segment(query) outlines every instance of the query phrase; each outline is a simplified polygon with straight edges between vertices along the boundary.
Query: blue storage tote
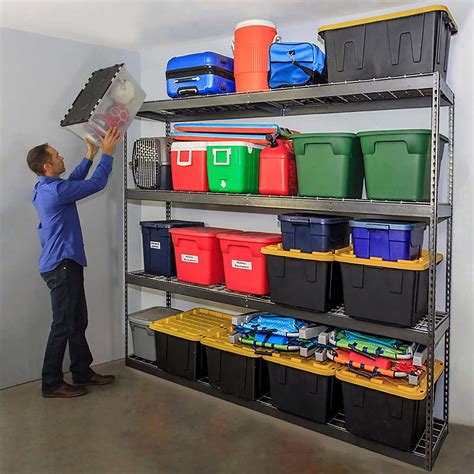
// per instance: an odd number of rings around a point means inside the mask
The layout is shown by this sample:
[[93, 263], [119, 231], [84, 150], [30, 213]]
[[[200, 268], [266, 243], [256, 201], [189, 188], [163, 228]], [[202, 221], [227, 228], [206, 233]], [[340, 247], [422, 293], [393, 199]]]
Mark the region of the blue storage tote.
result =
[[213, 52], [204, 52], [200, 53], [192, 54], [172, 58], [168, 61], [166, 71], [167, 92], [170, 97], [174, 98], [182, 96], [232, 93], [235, 92], [234, 67], [233, 59]]
[[179, 220], [170, 220], [166, 221], [144, 221], [140, 222], [142, 231], [143, 245], [144, 267], [145, 272], [151, 274], [167, 276], [168, 277], [176, 275], [176, 271], [174, 249], [169, 229], [176, 227], [203, 227], [205, 223]]
[[423, 237], [426, 224], [417, 222], [406, 222], [383, 220], [353, 220], [349, 222], [352, 232], [352, 237], [355, 255], [359, 258], [379, 257], [387, 261], [410, 260], [414, 260], [420, 257], [423, 242]]
[[297, 249], [303, 252], [327, 252], [345, 247], [349, 245], [350, 230], [348, 224], [351, 218], [343, 217], [331, 217], [312, 214], [297, 213], [281, 214], [277, 216], [281, 223], [283, 250]]

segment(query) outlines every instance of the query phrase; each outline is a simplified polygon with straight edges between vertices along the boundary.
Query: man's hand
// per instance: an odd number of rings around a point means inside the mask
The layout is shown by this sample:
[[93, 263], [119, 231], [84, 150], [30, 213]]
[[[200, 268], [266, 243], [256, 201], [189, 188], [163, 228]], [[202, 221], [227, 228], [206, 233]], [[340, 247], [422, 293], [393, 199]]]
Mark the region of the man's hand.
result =
[[99, 146], [93, 143], [87, 139], [84, 139], [87, 149], [85, 157], [89, 160], [92, 161], [94, 158], [99, 148]]
[[113, 155], [115, 148], [117, 144], [121, 138], [121, 134], [118, 128], [112, 126], [107, 132], [104, 138], [101, 138], [103, 153], [109, 155]]

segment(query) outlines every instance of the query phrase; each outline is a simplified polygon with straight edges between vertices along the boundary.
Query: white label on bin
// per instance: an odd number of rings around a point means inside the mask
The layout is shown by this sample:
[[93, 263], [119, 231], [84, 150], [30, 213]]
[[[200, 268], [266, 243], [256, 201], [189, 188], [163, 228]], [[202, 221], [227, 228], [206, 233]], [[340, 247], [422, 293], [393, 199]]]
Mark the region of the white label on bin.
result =
[[232, 260], [232, 268], [247, 270], [252, 270], [252, 262], [248, 261], [234, 260]]
[[151, 249], [155, 249], [160, 250], [161, 248], [161, 243], [158, 241], [150, 241], [150, 247]]
[[181, 257], [181, 261], [187, 263], [199, 263], [199, 257], [196, 255], [192, 255], [182, 254]]

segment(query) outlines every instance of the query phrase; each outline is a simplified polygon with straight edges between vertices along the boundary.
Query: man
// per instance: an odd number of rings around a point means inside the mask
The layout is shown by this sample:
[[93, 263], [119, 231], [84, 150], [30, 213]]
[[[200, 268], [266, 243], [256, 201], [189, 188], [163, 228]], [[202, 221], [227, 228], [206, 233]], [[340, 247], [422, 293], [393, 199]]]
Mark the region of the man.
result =
[[[42, 249], [39, 259], [39, 271], [50, 289], [53, 319], [45, 353], [42, 374], [42, 393], [44, 397], [69, 398], [87, 394], [86, 385], [103, 385], [113, 382], [114, 376], [96, 374], [90, 367], [93, 360], [85, 335], [88, 322], [87, 310], [83, 279], [83, 267], [87, 266], [80, 223], [76, 205], [77, 201], [100, 191], [105, 187], [112, 169], [113, 155], [115, 148], [121, 137], [119, 130], [112, 127], [102, 140], [102, 157], [91, 178], [85, 179], [99, 148], [86, 140], [87, 151], [85, 157], [66, 180], [59, 177], [65, 170], [63, 158], [56, 149], [47, 144], [36, 146], [28, 152], [27, 161], [29, 168], [39, 176], [32, 199], [40, 220], [38, 231]], [[62, 365], [67, 342], [69, 347], [73, 385], [66, 383], [63, 379]]]

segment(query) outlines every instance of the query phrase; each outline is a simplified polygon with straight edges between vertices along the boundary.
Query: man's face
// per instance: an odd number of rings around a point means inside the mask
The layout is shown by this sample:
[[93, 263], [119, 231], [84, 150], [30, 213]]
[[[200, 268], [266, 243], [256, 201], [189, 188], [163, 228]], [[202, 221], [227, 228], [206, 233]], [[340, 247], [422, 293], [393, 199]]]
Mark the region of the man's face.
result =
[[64, 159], [54, 147], [48, 146], [47, 149], [51, 157], [51, 162], [45, 165], [45, 170], [47, 169], [52, 176], [59, 177], [65, 170]]

